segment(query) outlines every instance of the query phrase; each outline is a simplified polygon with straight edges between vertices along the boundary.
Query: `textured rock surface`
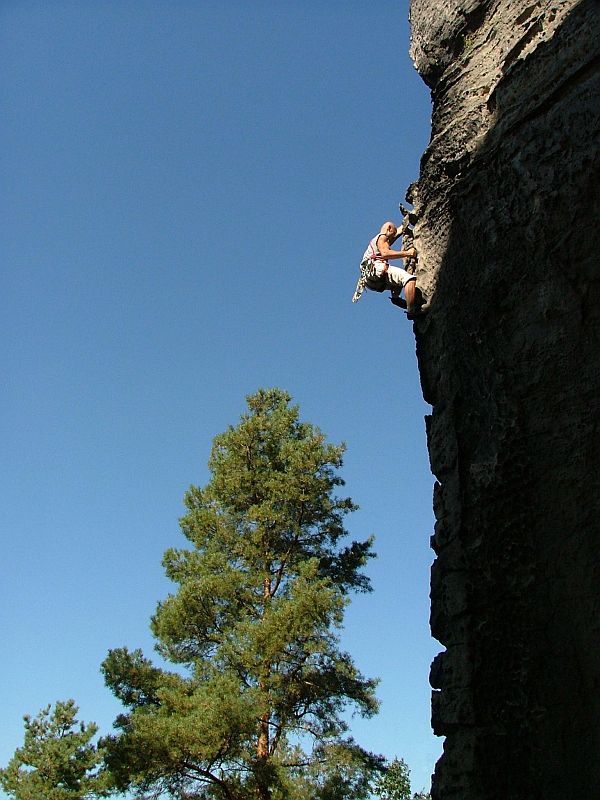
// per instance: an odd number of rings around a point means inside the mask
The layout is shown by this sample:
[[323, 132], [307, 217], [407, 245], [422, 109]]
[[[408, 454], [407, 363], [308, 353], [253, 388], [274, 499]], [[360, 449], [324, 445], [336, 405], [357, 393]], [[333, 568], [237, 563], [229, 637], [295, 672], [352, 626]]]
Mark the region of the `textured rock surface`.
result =
[[431, 666], [433, 730], [447, 739], [434, 779], [433, 800], [600, 798], [600, 154], [600, 1], [589, 0], [411, 0], [412, 57], [433, 94], [432, 140], [422, 159], [420, 179], [412, 197], [419, 220], [415, 228], [419, 283], [430, 300], [430, 312], [415, 324], [423, 393], [433, 409], [428, 425], [430, 460], [436, 478], [431, 627], [445, 649]]

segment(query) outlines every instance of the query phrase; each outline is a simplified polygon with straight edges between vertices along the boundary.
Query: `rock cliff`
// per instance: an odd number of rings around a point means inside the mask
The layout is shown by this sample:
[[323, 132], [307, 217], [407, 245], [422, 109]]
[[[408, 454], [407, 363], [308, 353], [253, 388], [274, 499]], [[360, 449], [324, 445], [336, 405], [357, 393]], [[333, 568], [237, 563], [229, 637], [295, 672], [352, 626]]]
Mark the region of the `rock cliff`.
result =
[[411, 0], [412, 58], [433, 95], [432, 138], [422, 158], [420, 178], [409, 194], [417, 213], [418, 280], [430, 304], [429, 313], [414, 324], [423, 393], [433, 409], [426, 428], [435, 484], [431, 629], [445, 649], [432, 664], [432, 721], [435, 732], [446, 737], [432, 790], [434, 800], [559, 800], [600, 797], [600, 194], [600, 0]]

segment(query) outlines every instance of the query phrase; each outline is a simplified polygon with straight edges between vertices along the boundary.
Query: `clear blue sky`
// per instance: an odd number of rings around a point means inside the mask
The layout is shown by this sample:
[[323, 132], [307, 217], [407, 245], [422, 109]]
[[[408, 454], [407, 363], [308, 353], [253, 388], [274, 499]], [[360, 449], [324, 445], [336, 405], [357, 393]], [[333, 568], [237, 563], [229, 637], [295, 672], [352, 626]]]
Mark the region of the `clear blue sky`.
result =
[[82, 716], [108, 731], [119, 707], [103, 685], [98, 666], [111, 646], [139, 646], [153, 655], [147, 621], [170, 587], [159, 563], [167, 546], [184, 544], [177, 525], [187, 485], [205, 483], [211, 438], [239, 419], [246, 395], [265, 385], [286, 388], [300, 405], [303, 416], [349, 447], [343, 472], [349, 493], [362, 508], [349, 521], [354, 537], [375, 533], [379, 559], [369, 568], [375, 591], [352, 602], [343, 640], [366, 675], [381, 677], [382, 712], [375, 720], [352, 722], [359, 743], [390, 756], [403, 756], [412, 769], [414, 790], [425, 787], [442, 745], [430, 732], [428, 668], [438, 646], [430, 639], [428, 625], [432, 477], [429, 471], [412, 325], [383, 295], [366, 294], [357, 306], [350, 303], [362, 250], [382, 222], [396, 215], [406, 187], [414, 179], [429, 136], [430, 96], [409, 61], [408, 0], [187, 1], [183, 0], [4, 0], [0, 9], [0, 125], [2, 290], [0, 300], [2, 383], [1, 525], [4, 543], [0, 606], [2, 641], [0, 763], [5, 764], [22, 739], [22, 714], [73, 696]]

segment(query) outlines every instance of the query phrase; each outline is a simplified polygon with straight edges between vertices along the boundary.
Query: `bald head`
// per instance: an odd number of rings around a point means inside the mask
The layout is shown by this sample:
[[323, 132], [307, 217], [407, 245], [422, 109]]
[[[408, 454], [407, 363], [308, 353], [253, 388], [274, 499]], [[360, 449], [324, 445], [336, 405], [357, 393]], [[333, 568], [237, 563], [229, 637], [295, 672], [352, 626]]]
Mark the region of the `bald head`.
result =
[[397, 228], [395, 224], [391, 221], [387, 221], [381, 226], [380, 233], [384, 234], [389, 237], [395, 237], [397, 232]]

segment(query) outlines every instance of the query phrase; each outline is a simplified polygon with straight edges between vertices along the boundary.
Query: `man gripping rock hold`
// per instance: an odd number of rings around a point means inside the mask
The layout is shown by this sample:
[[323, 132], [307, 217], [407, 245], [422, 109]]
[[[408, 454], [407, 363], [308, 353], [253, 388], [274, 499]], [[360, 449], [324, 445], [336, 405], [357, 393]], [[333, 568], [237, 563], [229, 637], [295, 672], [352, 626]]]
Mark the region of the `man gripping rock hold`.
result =
[[[379, 233], [370, 240], [360, 265], [361, 274], [352, 301], [357, 302], [365, 287], [380, 292], [389, 288], [392, 295], [391, 299], [394, 304], [407, 309], [407, 315], [410, 319], [418, 314], [420, 305], [418, 300], [416, 288], [416, 277], [408, 272], [404, 268], [389, 264], [389, 260], [394, 259], [412, 258], [416, 257], [416, 251], [414, 247], [407, 250], [394, 250], [390, 247], [400, 235], [397, 227], [392, 221], [387, 221], [382, 225]], [[404, 289], [404, 300], [399, 296]]]

